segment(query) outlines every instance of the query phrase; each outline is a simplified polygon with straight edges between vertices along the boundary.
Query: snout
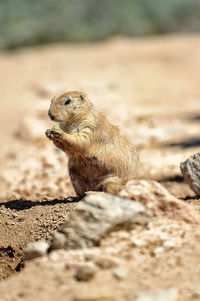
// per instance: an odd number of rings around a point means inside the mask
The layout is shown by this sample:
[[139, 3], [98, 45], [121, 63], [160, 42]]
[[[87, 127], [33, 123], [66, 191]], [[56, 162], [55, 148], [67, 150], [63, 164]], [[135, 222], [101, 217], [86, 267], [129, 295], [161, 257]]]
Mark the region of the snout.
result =
[[55, 120], [55, 116], [52, 114], [50, 110], [49, 109], [48, 114], [50, 118], [50, 119], [54, 121]]

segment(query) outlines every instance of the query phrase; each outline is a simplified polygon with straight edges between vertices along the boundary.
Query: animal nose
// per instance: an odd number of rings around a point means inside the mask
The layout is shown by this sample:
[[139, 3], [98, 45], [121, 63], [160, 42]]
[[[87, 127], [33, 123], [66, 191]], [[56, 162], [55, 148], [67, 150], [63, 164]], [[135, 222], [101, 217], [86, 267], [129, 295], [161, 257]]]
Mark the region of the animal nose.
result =
[[48, 114], [51, 120], [54, 120], [55, 118], [53, 114], [49, 111], [48, 110]]

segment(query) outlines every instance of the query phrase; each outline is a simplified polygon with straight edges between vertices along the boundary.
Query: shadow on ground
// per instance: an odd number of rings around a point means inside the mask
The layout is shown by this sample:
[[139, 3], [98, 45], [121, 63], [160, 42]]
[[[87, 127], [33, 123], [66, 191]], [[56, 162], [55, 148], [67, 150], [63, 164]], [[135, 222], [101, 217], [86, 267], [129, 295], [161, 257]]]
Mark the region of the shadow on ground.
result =
[[200, 139], [199, 137], [195, 137], [193, 138], [187, 139], [177, 142], [165, 144], [164, 143], [163, 147], [172, 147], [176, 148], [175, 147], [184, 149], [198, 147], [200, 146]]
[[19, 211], [29, 209], [36, 206], [53, 206], [57, 204], [69, 204], [78, 202], [83, 198], [81, 197], [69, 197], [65, 199], [56, 199], [45, 201], [35, 201], [35, 202], [28, 200], [21, 199], [17, 200], [13, 200], [5, 202], [0, 202], [0, 207], [4, 206], [12, 210], [16, 210]]
[[163, 178], [158, 181], [162, 183], [163, 182], [174, 182], [183, 183], [184, 181], [184, 180], [183, 176], [175, 175], [175, 176]]

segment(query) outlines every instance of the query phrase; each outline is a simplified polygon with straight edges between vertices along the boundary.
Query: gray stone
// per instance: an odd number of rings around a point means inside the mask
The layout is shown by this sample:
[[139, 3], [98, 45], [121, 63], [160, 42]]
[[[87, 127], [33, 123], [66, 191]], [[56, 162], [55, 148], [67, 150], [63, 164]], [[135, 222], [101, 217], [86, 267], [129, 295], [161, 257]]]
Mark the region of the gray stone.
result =
[[98, 245], [102, 237], [106, 235], [109, 232], [115, 231], [118, 229], [125, 229], [129, 228], [135, 224], [146, 224], [152, 219], [152, 213], [141, 204], [118, 196], [100, 193], [97, 193], [86, 196], [76, 207], [72, 213], [66, 220], [59, 232], [65, 235], [66, 239], [61, 243], [61, 239], [57, 244], [58, 235], [57, 231], [55, 234], [51, 245], [51, 249], [61, 248], [70, 249], [76, 249], [90, 247]]
[[174, 301], [178, 300], [178, 290], [175, 288], [168, 288], [164, 289], [158, 289], [145, 292], [141, 292], [136, 295], [136, 301]]
[[194, 194], [200, 195], [200, 153], [196, 153], [196, 154], [190, 157], [185, 161], [181, 163], [180, 164], [180, 168], [183, 175], [186, 181], [189, 185], [191, 189], [196, 193]]
[[46, 242], [39, 240], [41, 241], [38, 241], [32, 242], [27, 245], [24, 250], [25, 260], [30, 260], [44, 255], [47, 254], [48, 248], [49, 248], [49, 244]]
[[118, 279], [123, 279], [127, 278], [128, 274], [128, 271], [126, 269], [122, 268], [118, 267], [120, 268], [116, 268], [112, 270], [112, 274]]
[[169, 217], [174, 219], [183, 220], [190, 223], [198, 223], [194, 213], [190, 207], [184, 202], [178, 199], [174, 196], [169, 193], [161, 184], [155, 181], [151, 180], [130, 180], [126, 185], [124, 189], [120, 192], [120, 196], [137, 201], [141, 203], [148, 208], [152, 212], [154, 216], [164, 216]]
[[88, 281], [92, 279], [94, 277], [98, 270], [96, 266], [93, 264], [86, 264], [82, 266], [76, 271], [75, 278], [79, 281]]

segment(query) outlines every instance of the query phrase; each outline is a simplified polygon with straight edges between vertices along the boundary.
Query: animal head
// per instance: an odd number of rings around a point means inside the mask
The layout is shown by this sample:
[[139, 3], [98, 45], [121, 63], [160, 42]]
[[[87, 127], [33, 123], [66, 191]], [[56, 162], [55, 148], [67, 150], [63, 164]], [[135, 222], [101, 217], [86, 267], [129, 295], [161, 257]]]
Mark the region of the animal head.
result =
[[63, 122], [65, 122], [70, 119], [75, 117], [79, 114], [83, 113], [92, 107], [92, 105], [84, 93], [77, 91], [70, 91], [54, 97], [52, 98], [50, 107], [48, 113], [49, 117], [54, 121], [62, 123]]

